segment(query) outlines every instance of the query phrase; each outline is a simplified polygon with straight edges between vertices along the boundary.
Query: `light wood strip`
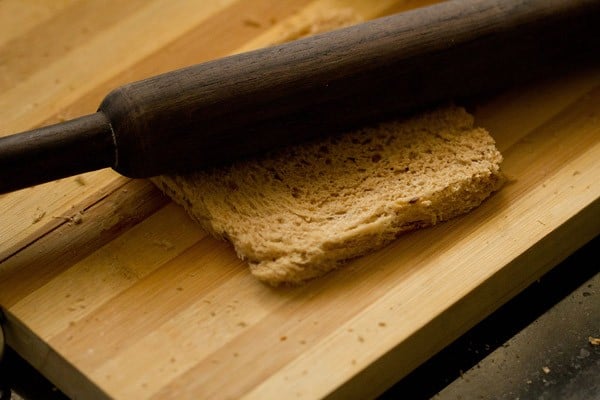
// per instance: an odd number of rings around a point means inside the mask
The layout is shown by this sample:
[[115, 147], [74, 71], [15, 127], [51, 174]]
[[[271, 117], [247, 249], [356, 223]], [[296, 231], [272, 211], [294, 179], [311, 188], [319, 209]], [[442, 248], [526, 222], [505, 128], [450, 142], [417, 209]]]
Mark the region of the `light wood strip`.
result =
[[[76, 3], [81, 0], [61, 0], [49, 1], [27, 0], [2, 0], [0, 3], [0, 46], [9, 41], [22, 35], [37, 26], [52, 18], [62, 10]], [[3, 64], [0, 64], [1, 69]]]
[[[600, 84], [600, 69], [594, 68], [583, 68], [575, 73], [560, 76], [551, 81], [535, 82], [517, 89], [504, 92], [490, 99], [484, 103], [475, 105], [473, 110], [477, 124], [492, 132], [498, 148], [502, 151], [508, 148], [521, 138], [520, 132], [529, 132], [546, 122], [549, 117], [560, 112], [588, 92], [594, 87]], [[523, 117], [524, 109], [527, 109], [527, 118]], [[497, 112], [500, 107], [502, 112]], [[514, 131], [519, 128], [519, 132]]]
[[[0, 118], [12, 117], [2, 127], [0, 135], [17, 132], [38, 125], [52, 113], [68, 104], [72, 103], [79, 93], [87, 91], [160, 48], [202, 21], [232, 1], [208, 2], [199, 7], [199, 1], [156, 0], [152, 2], [148, 2], [133, 15], [123, 18], [119, 23], [109, 27], [100, 35], [95, 36], [49, 65], [43, 70], [31, 76], [13, 88], [4, 92], [0, 98]], [[57, 87], [47, 84], [65, 75], [65, 70], [69, 72], [67, 84]], [[38, 99], [30, 104], [22, 104], [23, 99]], [[98, 57], [98, 49], [103, 49], [102, 55]], [[113, 9], [104, 9], [108, 13], [114, 13]], [[39, 91], [44, 86], [47, 90]]]
[[[162, 265], [175, 255], [179, 254], [205, 235], [191, 220], [181, 213], [169, 213], [169, 209], [176, 206], [171, 203], [166, 209], [162, 209], [81, 261], [73, 264], [42, 287], [22, 299], [11, 307], [11, 311], [16, 314], [26, 313], [30, 310], [36, 310], [28, 320], [28, 326], [42, 337], [51, 337], [66, 327], [69, 322], [90, 313], [110, 299]], [[67, 314], [71, 317], [68, 322], [64, 318]], [[64, 295], [57, 298], [57, 292]], [[166, 219], [164, 214], [168, 214], [170, 218]]]
[[68, 218], [79, 212], [86, 209], [112, 190], [123, 183], [123, 178], [111, 170], [102, 170], [96, 172], [68, 178], [21, 190], [16, 192], [0, 195], [0, 261], [5, 259], [61, 224]]
[[[200, 306], [207, 308], [204, 317], [212, 316], [212, 311], [221, 317], [215, 322], [224, 323], [221, 316], [229, 314], [232, 299], [226, 299], [227, 306], [218, 302], [213, 305], [211, 292], [225, 284], [236, 274], [247, 275], [245, 266], [231, 253], [226, 244], [207, 237], [202, 237], [195, 245], [173, 258], [126, 290], [121, 291], [112, 299], [97, 310], [85, 317], [74, 321], [75, 327], [70, 326], [51, 337], [49, 341], [53, 345], [60, 348], [67, 347], [72, 349], [73, 361], [93, 370], [101, 368], [116, 350], [125, 353], [123, 359], [126, 363], [132, 354], [136, 354], [136, 349], [145, 346], [144, 342], [164, 325], [177, 326], [176, 320], [181, 319], [180, 315], [191, 314], [197, 316], [201, 313]], [[120, 325], [120, 330], [103, 329], [103, 341], [96, 346], [93, 354], [86, 354], [89, 344], [89, 335], [99, 328], [99, 324], [108, 328]], [[139, 304], [129, 313], [114, 313], [114, 309], [126, 309], [131, 307], [131, 303], [142, 297], [147, 297], [148, 293], [153, 293], [147, 300]], [[197, 330], [196, 324], [189, 324], [190, 329]], [[179, 334], [185, 336], [180, 328]]]
[[279, 21], [262, 34], [254, 39], [248, 41], [236, 51], [238, 53], [272, 45], [288, 42], [308, 35], [342, 27], [350, 24], [372, 19], [395, 12], [404, 11], [414, 7], [410, 2], [394, 0], [382, 0], [375, 3], [368, 4], [361, 0], [323, 0], [313, 2], [298, 10], [287, 18]]
[[[0, 83], [0, 92], [5, 92], [10, 89], [21, 84], [31, 76], [38, 72], [43, 71], [51, 64], [65, 57], [74, 49], [85, 45], [95, 37], [104, 35], [106, 31], [143, 7], [146, 2], [142, 0], [131, 0], [123, 3], [117, 0], [85, 0], [61, 9], [57, 7], [51, 17], [41, 23], [34, 26], [0, 47], [0, 59], [6, 60], [3, 64], [4, 69]], [[49, 81], [44, 83], [49, 83], [58, 87], [69, 85], [75, 86], [74, 82], [61, 82], [58, 72], [55, 77], [48, 77]], [[120, 9], [117, 18], [111, 10]]]
[[[6, 307], [10, 307], [42, 286], [59, 273], [69, 268], [71, 264], [79, 261], [112, 240], [124, 231], [138, 223], [165, 205], [169, 200], [150, 183], [145, 181], [131, 181], [124, 179], [119, 179], [113, 190], [104, 197], [87, 207], [75, 207], [71, 214], [54, 220], [55, 225], [47, 226], [43, 234], [0, 264], [0, 275], [2, 279], [2, 291], [0, 291], [0, 304]], [[78, 224], [68, 218], [78, 214]]]

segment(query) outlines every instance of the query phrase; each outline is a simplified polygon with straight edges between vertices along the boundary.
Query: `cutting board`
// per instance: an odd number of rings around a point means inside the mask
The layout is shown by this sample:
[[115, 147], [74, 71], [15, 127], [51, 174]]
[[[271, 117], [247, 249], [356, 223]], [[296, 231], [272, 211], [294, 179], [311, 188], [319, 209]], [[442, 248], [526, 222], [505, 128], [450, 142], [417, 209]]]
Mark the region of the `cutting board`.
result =
[[[271, 288], [255, 280], [228, 244], [211, 238], [148, 181], [127, 179], [105, 169], [0, 196], [0, 298], [6, 342], [73, 398], [161, 399], [172, 398], [373, 398], [452, 341], [600, 232], [600, 69], [583, 65], [581, 69], [486, 97], [468, 105], [479, 125], [489, 129], [505, 159], [503, 165], [510, 182], [473, 212], [434, 227], [406, 234], [384, 249], [357, 260], [323, 278], [295, 288]], [[275, 43], [336, 25], [336, 15], [357, 15], [369, 19], [431, 3], [417, 0], [296, 0], [292, 1], [190, 0], [4, 0], [0, 2], [0, 136], [93, 112], [111, 88], [168, 70]]]

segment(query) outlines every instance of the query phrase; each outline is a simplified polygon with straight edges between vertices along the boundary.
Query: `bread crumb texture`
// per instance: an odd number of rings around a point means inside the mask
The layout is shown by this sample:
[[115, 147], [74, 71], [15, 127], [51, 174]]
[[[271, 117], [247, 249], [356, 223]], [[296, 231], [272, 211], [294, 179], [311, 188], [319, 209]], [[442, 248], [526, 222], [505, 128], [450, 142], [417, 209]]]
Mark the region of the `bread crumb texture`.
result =
[[162, 190], [178, 203], [211, 234], [231, 242], [239, 257], [247, 261], [253, 274], [259, 279], [270, 284], [298, 283], [320, 276], [351, 259], [374, 251], [396, 239], [403, 232], [432, 225], [470, 211], [500, 187], [504, 181], [500, 168], [502, 157], [488, 131], [474, 126], [473, 117], [462, 108], [453, 106], [439, 109], [410, 118], [389, 122], [304, 144], [285, 148], [253, 160], [241, 161], [225, 167], [186, 175], [163, 176], [152, 179]]

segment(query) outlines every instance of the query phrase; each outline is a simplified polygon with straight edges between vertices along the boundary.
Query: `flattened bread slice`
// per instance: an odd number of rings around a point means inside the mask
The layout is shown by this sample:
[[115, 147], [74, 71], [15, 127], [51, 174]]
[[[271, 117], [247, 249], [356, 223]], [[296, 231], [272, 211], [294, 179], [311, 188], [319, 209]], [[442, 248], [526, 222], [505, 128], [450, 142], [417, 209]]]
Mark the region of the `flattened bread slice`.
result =
[[503, 184], [500, 168], [502, 157], [487, 130], [474, 127], [473, 117], [460, 107], [447, 107], [404, 120], [390, 122], [313, 142], [283, 149], [254, 160], [239, 162], [226, 167], [184, 176], [162, 176], [154, 179], [155, 183], [215, 237], [224, 238], [232, 243], [239, 257], [247, 261], [253, 274], [259, 279], [270, 284], [297, 283], [320, 276], [350, 259], [375, 251], [395, 239], [403, 232], [432, 225], [472, 210]]

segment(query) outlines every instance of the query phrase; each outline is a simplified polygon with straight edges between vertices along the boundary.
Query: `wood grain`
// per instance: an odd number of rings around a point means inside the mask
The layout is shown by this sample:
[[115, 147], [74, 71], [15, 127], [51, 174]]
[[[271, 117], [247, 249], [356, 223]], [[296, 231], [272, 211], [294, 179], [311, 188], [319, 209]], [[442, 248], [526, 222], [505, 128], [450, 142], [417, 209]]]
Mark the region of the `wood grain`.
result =
[[[405, 235], [389, 246], [319, 280], [298, 288], [272, 289], [255, 281], [227, 244], [211, 239], [147, 181], [125, 179], [107, 169], [0, 196], [0, 304], [6, 317], [3, 323], [7, 342], [69, 395], [76, 398], [362, 398], [375, 396], [528, 285], [600, 231], [600, 165], [600, 70], [593, 66], [520, 87], [470, 104], [478, 124], [490, 130], [505, 158], [503, 166], [511, 182], [472, 213], [427, 230]], [[120, 84], [193, 63], [277, 42], [289, 31], [307, 32], [321, 14], [350, 9], [368, 19], [427, 3], [423, 1], [316, 0], [312, 1], [147, 1], [130, 8], [118, 1], [109, 9], [102, 0], [47, 3], [28, 0], [10, 23], [21, 28], [0, 44], [1, 68], [11, 78], [0, 81], [0, 130], [3, 134], [93, 112], [107, 91]], [[64, 38], [72, 47], [64, 50], [59, 44]], [[85, 37], [77, 37], [85, 26], [91, 28]], [[15, 2], [5, 0], [0, 7], [8, 7]], [[54, 49], [44, 58], [44, 46]]]

